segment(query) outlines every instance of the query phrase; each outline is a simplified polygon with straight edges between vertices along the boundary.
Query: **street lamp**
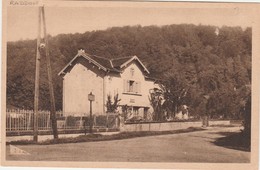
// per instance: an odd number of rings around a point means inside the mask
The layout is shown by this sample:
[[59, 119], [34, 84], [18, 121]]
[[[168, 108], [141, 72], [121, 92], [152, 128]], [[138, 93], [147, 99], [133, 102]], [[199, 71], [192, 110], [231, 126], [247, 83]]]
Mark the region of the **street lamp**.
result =
[[95, 101], [95, 95], [91, 94], [93, 93], [91, 91], [89, 95], [88, 93], [88, 99], [90, 102], [90, 131], [88, 132], [92, 133], [93, 126], [92, 115], [92, 102]]

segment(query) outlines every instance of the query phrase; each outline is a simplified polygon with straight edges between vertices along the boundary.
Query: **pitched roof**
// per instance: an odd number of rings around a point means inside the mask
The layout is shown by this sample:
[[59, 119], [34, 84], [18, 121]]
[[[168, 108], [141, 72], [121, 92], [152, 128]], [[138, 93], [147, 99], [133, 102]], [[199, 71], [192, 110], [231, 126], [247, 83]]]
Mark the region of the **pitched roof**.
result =
[[95, 65], [105, 71], [120, 72], [123, 70], [121, 69], [127, 66], [127, 64], [128, 64], [134, 60], [137, 60], [143, 69], [149, 74], [149, 72], [145, 66], [143, 64], [138, 58], [137, 56], [132, 56], [124, 57], [120, 58], [112, 59], [111, 60], [106, 58], [94, 55], [87, 54], [84, 50], [79, 50], [77, 55], [60, 71], [58, 75], [65, 74], [67, 73], [68, 68], [72, 66], [74, 61], [79, 57], [83, 57], [83, 58], [88, 60]]
[[127, 56], [129, 57], [125, 57], [113, 59], [111, 61], [113, 65], [113, 67], [118, 68], [119, 67], [126, 62], [132, 58], [134, 56]]
[[110, 69], [114, 69], [113, 68], [109, 59], [97, 56], [93, 55], [88, 55], [88, 56], [100, 64], [106, 68]]
[[137, 56], [134, 56], [132, 57], [128, 60], [127, 60], [123, 63], [120, 65], [120, 69], [123, 69], [121, 68], [125, 67], [130, 63], [135, 60], [141, 65], [142, 68], [143, 66], [144, 71], [147, 71], [145, 72], [149, 74], [150, 72], [148, 70], [140, 60]]

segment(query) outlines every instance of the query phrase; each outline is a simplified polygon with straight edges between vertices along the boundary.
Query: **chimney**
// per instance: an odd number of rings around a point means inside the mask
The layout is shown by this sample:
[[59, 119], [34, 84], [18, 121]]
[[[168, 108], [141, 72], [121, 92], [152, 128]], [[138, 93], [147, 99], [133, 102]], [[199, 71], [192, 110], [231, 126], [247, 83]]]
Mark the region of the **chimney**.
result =
[[85, 50], [83, 48], [79, 48], [78, 51], [78, 53], [83, 54], [81, 53], [85, 53]]

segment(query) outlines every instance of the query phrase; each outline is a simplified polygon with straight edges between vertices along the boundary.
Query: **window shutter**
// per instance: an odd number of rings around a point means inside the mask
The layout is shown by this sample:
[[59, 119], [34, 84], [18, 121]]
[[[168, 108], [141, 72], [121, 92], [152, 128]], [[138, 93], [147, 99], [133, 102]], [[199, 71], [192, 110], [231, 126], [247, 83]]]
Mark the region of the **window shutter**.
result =
[[141, 82], [139, 80], [138, 85], [138, 91], [136, 92], [141, 93]]
[[137, 93], [138, 93], [138, 82], [135, 82], [134, 85], [134, 92]]

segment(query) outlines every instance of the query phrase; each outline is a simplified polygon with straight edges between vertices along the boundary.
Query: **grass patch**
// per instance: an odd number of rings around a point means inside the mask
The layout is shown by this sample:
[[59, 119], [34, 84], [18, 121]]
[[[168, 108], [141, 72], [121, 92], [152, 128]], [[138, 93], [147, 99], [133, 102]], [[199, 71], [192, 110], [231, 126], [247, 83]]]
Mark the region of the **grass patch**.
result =
[[154, 136], [170, 134], [186, 133], [191, 132], [205, 130], [201, 128], [197, 128], [191, 127], [190, 128], [178, 130], [168, 131], [164, 131], [158, 132], [160, 131], [150, 131], [130, 132], [123, 132], [116, 134], [109, 135], [93, 134], [81, 135], [77, 137], [69, 137], [59, 138], [58, 140], [50, 139], [43, 141], [37, 143], [31, 140], [24, 140], [16, 141], [6, 142], [7, 146], [8, 144], [17, 145], [27, 145], [31, 144], [46, 145], [54, 144], [71, 143], [89, 142], [100, 141], [117, 140], [126, 139], [140, 137], [150, 136]]

